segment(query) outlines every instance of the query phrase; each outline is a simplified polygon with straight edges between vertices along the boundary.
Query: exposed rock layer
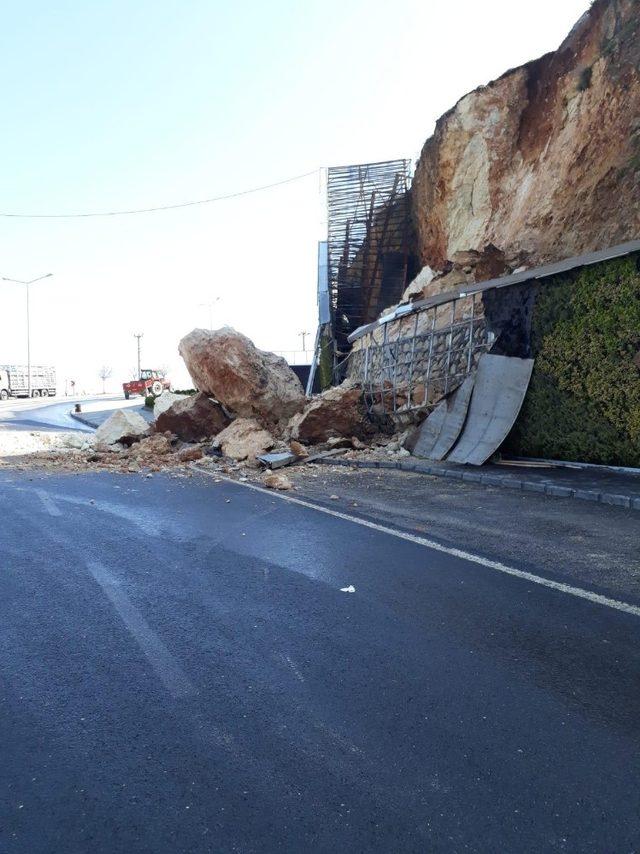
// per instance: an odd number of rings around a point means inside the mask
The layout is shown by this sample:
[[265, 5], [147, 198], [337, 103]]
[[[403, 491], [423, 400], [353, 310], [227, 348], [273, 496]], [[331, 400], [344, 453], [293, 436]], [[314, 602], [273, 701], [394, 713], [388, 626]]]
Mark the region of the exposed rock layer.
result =
[[[640, 236], [640, 17], [638, 0], [595, 0], [557, 51], [506, 73], [497, 80], [466, 95], [437, 122], [435, 133], [424, 145], [412, 185], [412, 202], [421, 262], [445, 271], [453, 264], [480, 280], [511, 271], [520, 265], [533, 266], [620, 243]], [[431, 294], [447, 289], [438, 278], [429, 285]]]

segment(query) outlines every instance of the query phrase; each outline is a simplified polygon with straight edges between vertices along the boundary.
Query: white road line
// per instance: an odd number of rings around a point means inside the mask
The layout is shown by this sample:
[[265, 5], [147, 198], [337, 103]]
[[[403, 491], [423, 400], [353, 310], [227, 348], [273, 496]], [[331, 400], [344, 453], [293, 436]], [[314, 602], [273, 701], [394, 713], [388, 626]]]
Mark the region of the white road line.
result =
[[298, 666], [292, 659], [289, 655], [280, 654], [280, 659], [287, 665], [288, 665], [296, 677], [300, 682], [305, 682], [304, 677], [301, 672]]
[[187, 676], [169, 652], [161, 640], [151, 628], [123, 591], [119, 588], [117, 580], [110, 574], [106, 568], [97, 562], [87, 561], [86, 566], [112, 604], [127, 628], [142, 650], [153, 668], [172, 696], [178, 698], [194, 692], [194, 687]]
[[36, 493], [40, 499], [45, 509], [51, 516], [58, 517], [62, 516], [62, 512], [44, 489], [35, 489]]
[[240, 487], [247, 488], [284, 501], [311, 509], [418, 545], [533, 583], [604, 606], [640, 617], [640, 607], [635, 605], [601, 595], [579, 587], [545, 578], [463, 550], [446, 546], [423, 537], [405, 532], [322, 506], [309, 501], [284, 494], [245, 482], [240, 482], [213, 472], [194, 466], [194, 470], [202, 473], [234, 484]]

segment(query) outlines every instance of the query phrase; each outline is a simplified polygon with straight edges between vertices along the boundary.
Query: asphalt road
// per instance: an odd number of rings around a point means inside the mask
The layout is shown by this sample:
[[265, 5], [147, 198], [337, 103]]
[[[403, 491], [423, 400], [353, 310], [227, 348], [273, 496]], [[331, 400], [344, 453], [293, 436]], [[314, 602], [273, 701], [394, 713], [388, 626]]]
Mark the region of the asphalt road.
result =
[[0, 730], [0, 852], [71, 852], [472, 851], [636, 851], [640, 845], [639, 733], [640, 729], [640, 610], [615, 601], [593, 602], [576, 587], [549, 587], [547, 573], [533, 574], [535, 555], [527, 555], [528, 578], [518, 574], [517, 560], [504, 567], [422, 542], [223, 481], [94, 475], [45, 477], [5, 472], [0, 476]]
[[5, 428], [23, 430], [70, 430], [92, 432], [92, 427], [82, 423], [69, 414], [76, 403], [80, 404], [84, 413], [91, 417], [96, 417], [99, 424], [117, 409], [124, 408], [141, 409], [140, 398], [125, 401], [120, 394], [116, 396], [97, 396], [83, 398], [25, 399], [12, 399], [0, 403], [0, 429]]

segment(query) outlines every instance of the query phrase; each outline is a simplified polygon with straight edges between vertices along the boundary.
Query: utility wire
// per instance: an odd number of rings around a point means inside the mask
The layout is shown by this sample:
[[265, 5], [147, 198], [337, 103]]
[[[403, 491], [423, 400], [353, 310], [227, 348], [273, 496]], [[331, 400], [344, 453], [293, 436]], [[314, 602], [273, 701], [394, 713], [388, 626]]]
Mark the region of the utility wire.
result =
[[6, 213], [0, 213], [0, 218], [47, 219], [106, 217], [126, 215], [132, 215], [179, 209], [189, 207], [208, 204], [239, 197], [259, 192], [297, 181], [319, 173], [318, 168], [308, 172], [287, 178], [273, 183], [236, 192], [205, 199], [191, 201], [154, 207], [135, 209], [80, 213], [34, 214]]

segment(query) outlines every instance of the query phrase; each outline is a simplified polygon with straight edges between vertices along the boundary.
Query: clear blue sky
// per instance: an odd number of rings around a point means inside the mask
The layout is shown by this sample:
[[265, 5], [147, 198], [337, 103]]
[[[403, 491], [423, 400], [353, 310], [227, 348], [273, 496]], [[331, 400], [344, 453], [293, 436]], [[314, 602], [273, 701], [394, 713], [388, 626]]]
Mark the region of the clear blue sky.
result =
[[[3, 131], [0, 137], [0, 207], [3, 212], [67, 212], [148, 206], [216, 195], [263, 184], [323, 166], [404, 156], [416, 158], [437, 117], [470, 89], [555, 46], [588, 5], [588, 0], [541, 0], [524, 15], [522, 5], [495, 0], [441, 3], [422, 0], [322, 0], [231, 3], [118, 0], [50, 2], [26, 2], [5, 5], [0, 43]], [[33, 291], [34, 360], [57, 363], [62, 373], [80, 375], [89, 389], [101, 363], [110, 363], [119, 382], [135, 362], [134, 331], [144, 330], [145, 361], [180, 368], [176, 341], [193, 326], [208, 324], [208, 312], [199, 304], [217, 296], [214, 323], [229, 322], [269, 349], [291, 350], [300, 346], [298, 332], [315, 328], [315, 242], [322, 234], [321, 198], [316, 176], [275, 190], [203, 208], [111, 220], [0, 220], [0, 275], [25, 278], [51, 271], [55, 275]], [[18, 287], [1, 284], [3, 306], [12, 318], [0, 341], [0, 361], [24, 360], [23, 297]]]

